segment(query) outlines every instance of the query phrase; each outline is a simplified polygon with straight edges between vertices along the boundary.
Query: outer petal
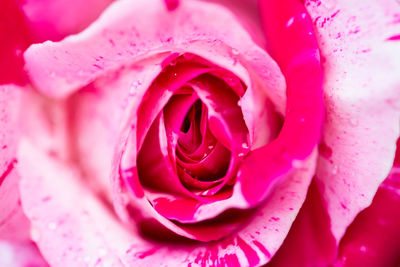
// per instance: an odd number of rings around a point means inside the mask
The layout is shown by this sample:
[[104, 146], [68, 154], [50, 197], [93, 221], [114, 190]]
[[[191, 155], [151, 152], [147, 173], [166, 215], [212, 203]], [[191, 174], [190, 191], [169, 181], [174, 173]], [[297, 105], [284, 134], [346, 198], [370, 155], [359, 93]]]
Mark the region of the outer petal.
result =
[[19, 180], [19, 175], [16, 168], [17, 162], [16, 156], [17, 144], [19, 136], [18, 111], [20, 106], [21, 88], [16, 86], [6, 85], [0, 85], [0, 239], [23, 239], [28, 237], [29, 225], [27, 220], [22, 211], [20, 203], [20, 197], [18, 184]]
[[214, 2], [223, 5], [231, 10], [236, 16], [239, 21], [243, 26], [250, 34], [255, 42], [261, 46], [264, 46], [266, 41], [263, 34], [259, 15], [258, 10], [257, 0], [204, 0], [202, 1]]
[[[65, 164], [40, 151], [26, 139], [21, 144], [19, 152], [20, 158], [20, 169], [23, 175], [21, 186], [24, 207], [32, 223], [32, 236], [39, 246], [44, 256], [52, 266], [93, 266], [97, 265], [112, 266], [180, 266], [184, 265], [225, 266], [255, 266], [266, 262], [277, 249], [285, 236], [295, 215], [287, 212], [289, 210], [297, 210], [302, 203], [304, 194], [303, 190], [307, 187], [309, 181], [305, 181], [312, 169], [305, 169], [298, 173], [294, 179], [282, 185], [271, 198], [269, 204], [262, 208], [249, 225], [244, 228], [240, 233], [223, 241], [200, 244], [171, 239], [171, 243], [160, 243], [156, 241], [143, 238], [134, 224], [128, 229], [121, 225], [110, 210], [79, 180], [79, 172], [71, 165]], [[315, 162], [313, 157], [309, 162]], [[40, 161], [40, 165], [34, 163]]]
[[[285, 94], [284, 81], [276, 65], [264, 51], [253, 43], [248, 33], [240, 26], [229, 28], [216, 26], [234, 22], [235, 18], [225, 9], [218, 5], [193, 1], [186, 1], [180, 4], [179, 8], [172, 12], [166, 12], [165, 7], [161, 0], [139, 1], [129, 1], [123, 0], [110, 6], [100, 19], [79, 35], [69, 37], [58, 43], [47, 42], [43, 44], [31, 46], [24, 55], [27, 62], [26, 66], [32, 80], [39, 90], [53, 96], [65, 96], [88, 84], [96, 78], [110, 71], [139, 60], [144, 57], [165, 51], [190, 52], [212, 60], [215, 64], [230, 70], [243, 80], [249, 87], [254, 86], [250, 81], [248, 71], [257, 74], [264, 82], [264, 92], [270, 96], [278, 111], [284, 114], [285, 106]], [[214, 20], [214, 26], [210, 25], [206, 20]], [[134, 17], [130, 14], [141, 14]], [[155, 19], [148, 21], [150, 17]]]
[[[400, 178], [399, 165], [395, 165], [392, 170], [389, 176], [379, 188], [377, 193], [374, 198], [372, 204], [358, 215], [348, 229], [340, 244], [339, 252], [339, 256], [334, 266], [340, 267], [349, 266], [355, 267], [368, 266], [377, 266], [388, 267], [400, 265], [400, 231], [399, 227], [400, 221]], [[400, 149], [398, 153], [400, 157]]]
[[324, 67], [325, 77], [324, 88], [327, 116], [324, 128], [322, 151], [318, 163], [317, 178], [325, 197], [330, 218], [332, 231], [337, 240], [342, 237], [346, 228], [360, 211], [369, 205], [379, 185], [387, 175], [393, 161], [396, 140], [399, 135], [400, 95], [400, 44], [395, 38], [400, 32], [400, 5], [395, 1], [387, 0], [378, 2], [372, 1], [363, 2], [339, 0], [323, 3], [309, 0], [305, 4], [313, 18], [322, 55], [325, 59]]
[[330, 219], [327, 213], [323, 198], [323, 192], [320, 192], [314, 179], [309, 189], [307, 197], [283, 244], [271, 261], [267, 266], [269, 267], [278, 266], [297, 266], [301, 267], [310, 266], [327, 266], [332, 263], [336, 256], [337, 250], [336, 242], [330, 230]]
[[88, 0], [84, 1], [74, 0], [24, 0], [20, 7], [24, 13], [34, 37], [37, 42], [48, 40], [58, 40], [70, 34], [76, 33], [82, 30], [98, 17], [100, 14], [113, 0]]

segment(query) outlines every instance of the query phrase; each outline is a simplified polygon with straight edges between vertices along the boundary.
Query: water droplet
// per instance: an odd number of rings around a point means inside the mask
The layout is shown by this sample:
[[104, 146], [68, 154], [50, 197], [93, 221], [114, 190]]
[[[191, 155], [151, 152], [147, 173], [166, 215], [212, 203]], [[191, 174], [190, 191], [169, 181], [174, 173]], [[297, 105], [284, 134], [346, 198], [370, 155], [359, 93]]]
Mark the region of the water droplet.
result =
[[235, 86], [235, 82], [234, 78], [230, 77], [228, 77], [227, 76], [226, 81], [229, 86]]
[[293, 160], [292, 162], [292, 166], [295, 168], [300, 168], [304, 165], [303, 164], [301, 160]]
[[106, 255], [107, 254], [107, 250], [105, 248], [101, 247], [100, 249], [99, 247], [98, 253], [100, 257], [102, 257]]
[[332, 174], [336, 175], [338, 172], [338, 166], [336, 165], [334, 165], [332, 169]]
[[288, 28], [292, 25], [294, 21], [294, 17], [292, 17], [287, 21], [286, 26]]
[[240, 157], [244, 157], [244, 153], [242, 152], [237, 155]]
[[210, 150], [214, 148], [214, 146], [213, 145], [209, 145], [208, 148], [209, 150], [210, 148]]
[[237, 104], [240, 108], [241, 106], [241, 101], [239, 100]]
[[171, 66], [175, 66], [177, 63], [176, 59], [175, 59], [171, 61], [170, 64]]
[[302, 13], [301, 16], [302, 19], [306, 18], [306, 13]]
[[54, 222], [52, 222], [48, 224], [48, 229], [51, 230], [55, 230], [57, 228], [57, 224]]
[[239, 50], [235, 49], [237, 48], [232, 48], [232, 54], [235, 55], [239, 55], [240, 54]]
[[40, 238], [40, 233], [38, 229], [34, 227], [33, 226], [30, 230], [30, 234], [31, 238], [34, 242], [38, 242]]
[[246, 149], [250, 148], [249, 147], [247, 143], [243, 143], [242, 146], [242, 148]]
[[357, 119], [355, 118], [351, 118], [350, 121], [351, 125], [354, 126], [358, 126], [358, 122], [359, 123]]
[[23, 54], [23, 50], [17, 48], [17, 49], [14, 50], [15, 55], [18, 57], [19, 57]]
[[134, 81], [132, 85], [129, 92], [130, 95], [135, 95], [137, 91], [137, 89], [141, 83], [139, 82], [141, 81]]
[[175, 71], [173, 74], [174, 77], [177, 77], [177, 73]]

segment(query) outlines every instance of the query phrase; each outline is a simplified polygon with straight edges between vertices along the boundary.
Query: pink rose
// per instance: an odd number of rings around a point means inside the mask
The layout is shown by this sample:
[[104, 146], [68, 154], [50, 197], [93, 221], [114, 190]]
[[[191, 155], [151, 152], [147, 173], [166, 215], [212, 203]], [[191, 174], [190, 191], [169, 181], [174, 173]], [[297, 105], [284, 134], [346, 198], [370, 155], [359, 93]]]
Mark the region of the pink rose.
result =
[[[3, 53], [15, 61], [14, 76], [4, 75], [0, 105], [5, 115], [1, 122], [6, 149], [0, 155], [6, 164], [1, 165], [0, 198], [0, 211], [16, 207], [19, 217], [2, 219], [7, 226], [0, 229], [0, 236], [6, 247], [16, 247], [20, 242], [32, 252], [19, 258], [31, 259], [29, 255], [36, 255], [29, 238], [38, 246], [43, 257], [52, 266], [259, 266], [267, 263], [272, 266], [396, 266], [399, 262], [399, 194], [399, 154], [393, 163], [399, 131], [400, 114], [399, 47], [400, 4], [388, 0], [383, 3], [350, 3], [340, 0], [325, 5], [318, 1], [275, 0], [257, 1], [174, 1], [146, 0], [120, 0], [111, 4], [96, 21], [81, 32], [61, 40], [62, 36], [82, 30], [110, 1], [103, 1], [91, 12], [76, 16], [76, 12], [66, 12], [68, 19], [62, 20], [53, 15], [43, 16], [34, 0], [22, 8], [26, 20], [18, 24], [26, 32], [11, 40]], [[24, 52], [23, 59], [10, 53], [21, 41], [25, 46], [47, 39], [56, 40], [32, 45]], [[12, 229], [18, 229], [21, 238], [13, 239], [5, 234]], [[74, 5], [70, 10], [81, 10], [82, 6]], [[20, 71], [24, 63], [27, 77]]]

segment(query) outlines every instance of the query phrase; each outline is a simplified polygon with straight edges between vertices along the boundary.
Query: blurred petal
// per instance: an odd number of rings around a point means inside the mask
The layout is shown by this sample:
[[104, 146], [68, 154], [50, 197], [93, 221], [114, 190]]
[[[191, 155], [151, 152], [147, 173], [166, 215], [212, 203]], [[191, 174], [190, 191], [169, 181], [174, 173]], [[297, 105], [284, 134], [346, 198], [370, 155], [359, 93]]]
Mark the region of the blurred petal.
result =
[[0, 84], [17, 83], [21, 84], [27, 82], [22, 72], [23, 65], [24, 63], [22, 55], [24, 50], [28, 47], [33, 40], [30, 34], [27, 23], [15, 0], [2, 0], [0, 3]]
[[74, 0], [24, 0], [19, 8], [23, 11], [36, 42], [42, 42], [48, 40], [58, 41], [68, 35], [76, 33], [82, 30], [97, 18], [100, 14], [113, 0], [88, 0], [84, 1]]

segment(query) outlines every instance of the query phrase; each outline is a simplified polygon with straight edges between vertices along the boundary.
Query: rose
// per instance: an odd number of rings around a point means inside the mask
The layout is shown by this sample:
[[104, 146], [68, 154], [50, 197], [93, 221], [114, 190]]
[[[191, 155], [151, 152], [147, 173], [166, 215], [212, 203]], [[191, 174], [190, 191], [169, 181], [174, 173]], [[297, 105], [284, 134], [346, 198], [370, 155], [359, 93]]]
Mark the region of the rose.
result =
[[[260, 153], [272, 151], [279, 156], [275, 164], [280, 164], [281, 178], [275, 190], [268, 184], [257, 183], [265, 190], [257, 190], [258, 196], [251, 195], [250, 189], [262, 189], [252, 185], [255, 178], [251, 173], [253, 165], [258, 168], [260, 156], [254, 153], [246, 168], [242, 167], [250, 146], [253, 151], [258, 147], [263, 147], [275, 137], [281, 118], [271, 109], [269, 101], [275, 101], [276, 112], [284, 112], [284, 80], [277, 67], [263, 50], [256, 46], [228, 12], [214, 5], [194, 3], [183, 4], [173, 13], [167, 13], [163, 5], [155, 4], [153, 9], [146, 9], [149, 14], [138, 17], [133, 22], [130, 15], [144, 9], [143, 3], [120, 2], [102, 16], [118, 27], [89, 28], [86, 33], [101, 41], [89, 50], [102, 49], [101, 54], [89, 58], [91, 69], [85, 69], [83, 63], [75, 64], [80, 70], [69, 69], [69, 73], [47, 68], [41, 79], [38, 66], [43, 64], [29, 58], [37, 52], [33, 46], [25, 53], [26, 65], [33, 83], [42, 90], [41, 82], [57, 83], [53, 96], [64, 96], [84, 86], [80, 81], [89, 82], [93, 73], [107, 72], [107, 76], [96, 78], [96, 82], [72, 96], [64, 105], [73, 106], [73, 114], [65, 115], [68, 111], [57, 104], [52, 112], [50, 103], [45, 112], [59, 117], [51, 120], [61, 125], [52, 127], [62, 131], [65, 116], [70, 118], [69, 133], [77, 132], [73, 140], [85, 140], [78, 144], [65, 146], [63, 134], [49, 138], [44, 134], [34, 134], [34, 130], [48, 128], [32, 126], [30, 136], [39, 136], [65, 147], [51, 149], [50, 154], [69, 159], [76, 153], [86, 177], [103, 177], [105, 186], [95, 188], [99, 194], [105, 194], [110, 171], [113, 176], [115, 204], [120, 217], [142, 234], [154, 233], [159, 238], [163, 234], [158, 223], [180, 235], [200, 241], [218, 240], [240, 229], [244, 234], [225, 241], [227, 248], [238, 250], [238, 256], [231, 253], [222, 256], [224, 262], [256, 265], [269, 259], [268, 251], [276, 250], [288, 229], [305, 196], [315, 162], [314, 154], [310, 155], [317, 141], [322, 107], [313, 105], [320, 114], [308, 119], [309, 115], [298, 112], [292, 119], [300, 120], [301, 125], [314, 127], [302, 153], [296, 161], [296, 170], [289, 171], [293, 156], [282, 152], [280, 143]], [[95, 209], [93, 200], [88, 199], [82, 210], [66, 212], [55, 207], [61, 205], [50, 191], [41, 195], [51, 183], [43, 182], [55, 169], [46, 157], [41, 158], [41, 171], [30, 166], [28, 157], [36, 147], [24, 141], [20, 154], [25, 160], [21, 165], [21, 171], [30, 169], [30, 178], [22, 182], [22, 191], [35, 188], [36, 195], [26, 191], [27, 203], [37, 203], [35, 199], [46, 199], [54, 214], [40, 215], [43, 211], [35, 204], [26, 208], [28, 215], [40, 219], [32, 222], [40, 237], [35, 239], [38, 244], [48, 244], [65, 252], [73, 242], [82, 249], [101, 250], [96, 246], [81, 248], [99, 238], [92, 234], [83, 241], [76, 241], [79, 237], [68, 229], [79, 228], [81, 218], [75, 214], [83, 212], [93, 221], [105, 221]], [[182, 163], [176, 166], [179, 177], [168, 171], [168, 160], [174, 156], [181, 161], [192, 156], [193, 144], [177, 137], [178, 147], [175, 152], [173, 134], [180, 134], [184, 116], [190, 109], [194, 110], [187, 117], [193, 127], [201, 127], [202, 139], [208, 142], [200, 148], [210, 155], [217, 153], [217, 157], [210, 160], [218, 172], [212, 174], [222, 176], [224, 180], [210, 188], [206, 181], [199, 182], [188, 176], [198, 170]], [[155, 258], [144, 256], [154, 252], [165, 253], [157, 244], [123, 232], [118, 238], [119, 246], [125, 246], [123, 257], [130, 265], [151, 263], [156, 265]], [[191, 257], [187, 260], [194, 263], [208, 259], [196, 259], [197, 255], [207, 253], [205, 247], [197, 244], [177, 247], [178, 257]], [[62, 185], [68, 195], [61, 202], [75, 206], [73, 196], [82, 195], [67, 178], [58, 177], [56, 186]], [[227, 22], [236, 24], [232, 33], [220, 32], [201, 22], [219, 16], [221, 26]], [[65, 256], [54, 254], [48, 259], [52, 265], [62, 260], [67, 265], [73, 264], [80, 258], [72, 252]], [[266, 237], [269, 231], [270, 240], [254, 240], [254, 244], [263, 254], [259, 256], [247, 243], [252, 234], [257, 232]], [[178, 178], [199, 191], [200, 187], [217, 191], [207, 198], [184, 188]], [[178, 24], [184, 17], [186, 22], [179, 35], [172, 35], [170, 26], [163, 28], [173, 18]], [[97, 127], [96, 132], [107, 135], [96, 140], [91, 133], [98, 125], [98, 121], [85, 116], [100, 118], [112, 132]], [[252, 211], [236, 211], [231, 208], [256, 208], [266, 197], [270, 197], [268, 204], [257, 210], [258, 215], [251, 215]], [[204, 104], [203, 113], [196, 114], [194, 92]], [[160, 17], [156, 27], [146, 28], [148, 17]], [[122, 62], [128, 59], [130, 66], [122, 69], [115, 60], [120, 54]], [[100, 260], [94, 253], [86, 253], [89, 263]], [[211, 175], [199, 166], [201, 180]], [[65, 235], [63, 242], [58, 243], [53, 234]], [[118, 229], [107, 230], [99, 230], [119, 236]], [[186, 259], [168, 259], [168, 266]], [[187, 129], [189, 137], [195, 138], [196, 130]], [[50, 57], [58, 60], [66, 54], [63, 47], [62, 54]], [[37, 101], [31, 99], [25, 106], [36, 105]], [[79, 52], [70, 47], [67, 52], [71, 55]], [[321, 92], [318, 88], [315, 100], [321, 99]], [[101, 257], [101, 261], [116, 261], [111, 258]], [[38, 124], [37, 116], [27, 120]], [[248, 219], [252, 220], [248, 227], [242, 228]], [[120, 71], [112, 75], [109, 67]], [[151, 177], [157, 177], [157, 184], [151, 181]], [[95, 155], [87, 154], [96, 147]], [[291, 196], [282, 196], [288, 191], [292, 191]], [[46, 147], [38, 139], [38, 147]], [[110, 106], [115, 114], [109, 116]], [[277, 205], [287, 206], [280, 211]], [[78, 151], [67, 151], [75, 146]], [[106, 47], [113, 56], [107, 56]], [[248, 86], [246, 91], [240, 79]], [[191, 22], [186, 16], [192, 13]], [[154, 175], [152, 168], [160, 171]], [[58, 166], [59, 171], [68, 168]], [[270, 179], [274, 182], [275, 172]], [[139, 43], [134, 41], [140, 35]], [[162, 142], [169, 145], [162, 148]], [[41, 55], [35, 59], [48, 57]], [[135, 58], [129, 59], [129, 53]], [[221, 185], [221, 191], [215, 190]], [[295, 108], [302, 108], [300, 103]]]
[[[75, 215], [77, 214], [75, 214], [72, 219], [68, 219], [67, 221], [70, 222], [72, 222], [71, 221], [76, 223], [76, 225], [84, 225], [85, 223], [84, 218], [83, 219], [77, 218], [80, 217]], [[51, 166], [55, 164], [56, 163], [49, 164], [48, 167], [45, 163], [48, 161], [45, 159], [43, 161], [43, 165], [41, 168], [42, 170], [38, 173], [45, 173], [44, 170], [46, 170], [46, 166], [48, 169], [48, 171], [50, 171], [55, 168]], [[93, 220], [93, 217], [101, 218], [100, 215], [101, 215], [99, 210], [97, 214], [96, 210], [93, 210], [93, 211], [87, 214], [85, 212], [85, 216], [82, 217], [85, 217], [92, 218]], [[149, 252], [148, 250], [146, 255], [146, 253], [140, 253], [136, 255], [140, 258], [142, 257], [145, 258], [145, 256], [150, 254], [152, 253], [156, 253], [156, 252], [154, 248], [152, 248]], [[29, 153], [30, 146], [24, 143], [23, 148], [27, 150], [21, 150], [27, 152], [22, 154], [21, 155], [25, 154], [24, 155], [26, 158], [27, 154], [29, 157]], [[51, 229], [55, 230], [54, 227], [60, 227], [56, 224], [58, 223], [50, 222], [49, 222], [47, 226]], [[39, 181], [38, 184], [35, 184], [34, 188], [38, 189], [44, 189], [40, 186], [41, 184], [40, 183], [41, 179], [36, 180]], [[60, 144], [60, 145], [65, 144], [65, 143], [66, 142], [61, 139], [57, 139], [53, 138], [52, 140], [55, 140], [54, 144], [55, 143], [59, 143], [56, 141], [61, 141]], [[61, 155], [65, 157], [68, 156], [65, 152], [68, 152], [67, 149], [61, 149], [63, 148], [57, 150], [64, 152], [62, 153], [65, 155]], [[125, 238], [122, 237], [118, 238], [118, 242], [120, 242], [120, 245], [123, 246], [124, 239]], [[90, 199], [84, 202], [87, 205], [95, 204]], [[322, 147], [324, 152], [329, 151], [329, 150], [326, 145], [323, 145]], [[32, 221], [34, 221], [34, 225], [39, 225], [44, 223], [43, 221], [35, 222], [35, 220]], [[256, 257], [254, 257], [254, 252], [253, 255], [252, 259], [250, 256], [248, 259], [253, 261], [254, 264], [255, 262]], [[98, 239], [94, 238], [97, 236], [90, 236], [89, 234], [90, 239], [89, 240], [95, 241]], [[239, 247], [241, 246], [241, 248], [249, 248], [245, 246], [247, 245], [243, 245], [243, 243], [238, 243]], [[113, 228], [115, 235], [117, 235], [119, 230], [118, 230], [117, 226], [116, 228]], [[83, 100], [82, 100], [81, 96], [77, 96], [75, 97], [84, 103], [87, 103]], [[51, 184], [50, 181], [48, 181], [43, 185], [52, 186], [52, 182]], [[45, 241], [41, 240], [43, 241], [39, 241], [39, 244], [42, 243], [42, 247], [45, 246]], [[70, 187], [70, 192], [75, 192], [74, 187]], [[92, 164], [87, 163], [83, 162], [86, 163], [82, 165], [86, 166], [86, 168]], [[241, 257], [240, 259], [243, 264], [247, 264], [246, 263]], [[63, 120], [61, 119], [56, 119], [55, 122], [59, 121], [63, 122]], [[30, 198], [30, 200], [35, 199], [34, 194], [32, 194], [32, 198]], [[65, 198], [64, 196], [64, 201], [68, 202], [68, 198]], [[57, 207], [62, 206], [64, 205], [58, 205], [52, 204], [56, 206], [53, 207]], [[32, 101], [31, 104], [33, 105], [37, 104], [37, 103]], [[330, 154], [328, 153], [324, 153], [322, 154], [326, 156]], [[61, 250], [64, 244], [60, 244], [60, 248]], [[92, 259], [88, 258], [83, 258], [84, 260], [86, 259], [89, 261]], [[79, 101], [72, 101], [70, 102], [75, 104], [75, 103]], [[63, 109], [62, 107], [60, 114], [62, 115], [63, 111]], [[63, 182], [61, 178], [58, 182], [61, 183]], [[39, 208], [38, 210], [37, 208], [36, 212], [40, 212]], [[253, 247], [256, 246], [257, 243], [254, 243]], [[247, 250], [248, 253], [249, 251], [251, 255], [251, 250]], [[42, 144], [38, 147], [43, 147], [43, 144]], [[340, 151], [335, 149], [334, 151], [336, 152]], [[105, 155], [106, 154], [111, 154], [106, 151]], [[230, 257], [226, 257], [226, 259], [231, 259]], [[40, 144], [40, 140], [36, 142]], [[69, 184], [67, 183], [66, 182], [65, 187]], [[53, 216], [57, 217], [57, 213]], [[27, 216], [32, 216], [32, 212], [30, 215]], [[83, 113], [77, 113], [81, 115]], [[98, 167], [98, 164], [94, 164], [92, 165], [97, 165]], [[91, 173], [93, 173], [93, 170], [91, 170]], [[32, 175], [33, 177], [36, 175], [29, 174]], [[318, 200], [314, 200], [314, 204], [316, 201]], [[305, 206], [305, 210], [307, 207], [309, 206]], [[42, 216], [39, 216], [39, 218], [42, 218]], [[61, 223], [64, 225], [65, 223], [66, 222]], [[107, 238], [111, 238], [109, 235]], [[233, 246], [229, 246], [230, 249]], [[154, 257], [152, 257], [152, 260], [154, 260]], [[103, 128], [102, 130], [105, 132], [105, 131]], [[158, 251], [157, 251], [158, 254], [160, 252]], [[207, 259], [207, 256], [204, 258]], [[114, 94], [115, 96], [115, 92], [113, 92]], [[354, 123], [352, 124], [356, 124], [358, 123]], [[356, 126], [358, 125], [354, 125], [352, 126]], [[300, 162], [296, 162], [297, 164]], [[78, 190], [78, 192], [80, 191], [82, 190]], [[336, 220], [338, 219], [336, 216]], [[109, 222], [110, 224], [113, 222]], [[305, 240], [307, 239], [303, 239], [303, 241]], [[72, 153], [71, 153], [72, 155], [74, 154]], [[332, 169], [335, 170], [335, 168]], [[30, 210], [29, 207], [28, 210]], [[71, 236], [74, 237], [74, 235]], [[54, 239], [55, 241], [57, 240], [55, 239]], [[93, 246], [92, 249], [94, 249]], [[182, 250], [181, 253], [183, 253]], [[71, 255], [72, 254], [68, 255], [71, 256]], [[56, 129], [58, 128], [57, 126]], [[89, 172], [90, 174], [90, 169]], [[178, 251], [180, 250], [175, 250]]]

